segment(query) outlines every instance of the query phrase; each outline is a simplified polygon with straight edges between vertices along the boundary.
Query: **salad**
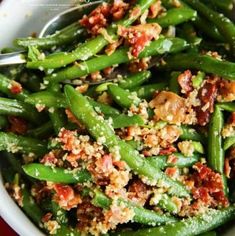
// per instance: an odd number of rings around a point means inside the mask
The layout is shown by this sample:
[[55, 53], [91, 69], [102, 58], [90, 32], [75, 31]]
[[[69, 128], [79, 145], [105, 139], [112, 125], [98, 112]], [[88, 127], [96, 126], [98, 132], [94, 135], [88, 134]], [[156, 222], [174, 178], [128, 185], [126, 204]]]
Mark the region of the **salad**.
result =
[[[26, 64], [0, 67], [0, 147], [3, 165], [2, 173], [7, 191], [29, 218], [47, 235], [78, 235], [163, 236], [222, 235], [224, 225], [235, 218], [235, 161], [235, 25], [231, 17], [233, 5], [232, 0], [137, 0], [133, 1], [116, 0], [101, 2], [94, 10], [52, 35], [42, 38], [32, 37], [15, 39], [15, 47], [25, 49]], [[16, 48], [3, 48], [2, 53], [12, 52]]]

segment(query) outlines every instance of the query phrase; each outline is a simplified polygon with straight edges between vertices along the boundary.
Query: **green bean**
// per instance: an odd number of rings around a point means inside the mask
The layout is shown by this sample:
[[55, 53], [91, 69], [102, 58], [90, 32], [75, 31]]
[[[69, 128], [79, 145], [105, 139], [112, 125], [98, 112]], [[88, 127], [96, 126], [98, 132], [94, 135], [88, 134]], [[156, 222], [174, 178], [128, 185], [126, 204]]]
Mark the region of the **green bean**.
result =
[[64, 111], [64, 109], [56, 108], [54, 109], [50, 112], [49, 111], [49, 116], [54, 128], [55, 133], [58, 134], [62, 128], [66, 126], [67, 122], [66, 115]]
[[217, 10], [227, 11], [231, 11], [233, 8], [233, 0], [222, 0], [224, 1], [216, 0], [209, 0], [209, 2], [215, 7], [219, 9]]
[[159, 235], [170, 236], [174, 235], [175, 236], [192, 236], [196, 235], [212, 230], [225, 223], [235, 218], [235, 206], [231, 206], [220, 210], [209, 209], [203, 214], [174, 223], [159, 227], [148, 228], [142, 229], [135, 231], [129, 231], [117, 233], [116, 235], [123, 236], [155, 236]]
[[100, 113], [100, 112], [104, 114], [106, 116], [115, 116], [120, 114], [120, 111], [118, 109], [114, 108], [113, 107], [106, 104], [101, 103], [89, 98], [88, 97], [89, 101], [89, 102], [93, 107], [96, 111], [96, 112]]
[[44, 115], [40, 113], [39, 114], [35, 108], [30, 105], [23, 102], [18, 101], [13, 99], [4, 98], [0, 97], [0, 114], [5, 115], [9, 115], [22, 117], [27, 120], [34, 123], [39, 124], [44, 120]]
[[67, 213], [66, 210], [65, 210], [58, 205], [58, 203], [52, 200], [50, 203], [51, 203], [51, 210], [53, 214], [53, 215], [58, 223], [61, 224], [66, 224], [68, 223], [68, 219], [66, 213]]
[[[146, 158], [146, 159], [149, 163], [151, 165], [156, 168], [163, 169], [167, 168], [168, 167], [180, 167], [178, 168], [190, 167], [194, 164], [199, 161], [199, 155], [197, 154], [195, 154], [191, 156], [184, 156], [183, 154], [179, 153], [174, 153], [169, 156], [155, 156]], [[168, 159], [171, 157], [175, 157], [175, 161], [173, 162], [168, 161]]]
[[27, 97], [29, 93], [28, 91], [24, 90], [23, 90], [19, 93], [14, 94], [14, 93], [11, 92], [11, 87], [15, 84], [13, 83], [17, 83], [16, 81], [9, 79], [5, 76], [1, 74], [0, 75], [0, 92], [1, 92], [12, 98], [15, 98], [21, 101], [24, 101]]
[[131, 89], [137, 86], [139, 86], [141, 85], [148, 80], [151, 76], [151, 72], [149, 71], [144, 71], [140, 72], [133, 74], [130, 75], [125, 78], [124, 78], [118, 83], [119, 87], [123, 88], [124, 89]]
[[173, 93], [179, 94], [181, 89], [180, 88], [179, 84], [177, 79], [178, 77], [181, 73], [182, 72], [174, 71], [170, 73], [169, 87], [170, 91], [175, 92]]
[[190, 53], [183, 53], [185, 54], [180, 54], [169, 56], [164, 58], [165, 63], [162, 65], [159, 64], [157, 65], [159, 69], [194, 69], [206, 72], [206, 73], [210, 73], [224, 77], [225, 79], [228, 78], [234, 81], [235, 77], [235, 63], [230, 62], [226, 61], [221, 61], [210, 56], [206, 55], [201, 55]]
[[200, 88], [202, 83], [205, 78], [205, 73], [200, 71], [199, 70], [196, 76], [192, 78], [192, 84], [194, 88], [198, 89]]
[[[77, 60], [86, 60], [101, 51], [109, 42], [107, 41], [103, 35], [98, 35], [96, 38], [88, 40], [88, 41], [78, 46], [75, 50], [70, 53], [66, 53], [60, 54], [57, 58], [53, 57], [52, 59], [47, 59], [40, 61], [27, 62], [27, 67], [33, 69], [39, 69], [37, 68], [41, 67], [44, 69], [48, 69], [59, 68], [71, 63]], [[118, 39], [117, 34], [116, 36], [117, 25], [122, 25], [126, 27], [130, 25], [143, 13], [147, 10], [154, 1], [155, 0], [138, 0], [136, 4], [130, 11], [125, 18], [116, 22], [115, 22], [108, 27], [107, 31], [109, 35], [113, 40]], [[136, 7], [140, 9], [140, 13], [136, 14], [131, 14], [134, 9], [135, 11]]]
[[35, 223], [39, 226], [42, 224], [41, 220], [43, 216], [43, 212], [42, 211], [36, 203], [33, 198], [30, 192], [28, 191], [27, 186], [25, 186], [21, 188], [22, 198], [22, 207], [24, 211], [32, 220]]
[[7, 127], [8, 125], [8, 121], [7, 117], [0, 115], [0, 129], [3, 129]]
[[[110, 56], [106, 55], [101, 55], [88, 60], [77, 65], [72, 66], [51, 74], [51, 75], [45, 77], [44, 80], [49, 81], [60, 82], [69, 79], [73, 79], [88, 75], [93, 72], [99, 71], [108, 67], [119, 64], [129, 62], [130, 60], [128, 56], [128, 48], [122, 48], [117, 50], [112, 54]], [[187, 43], [183, 40], [178, 38], [162, 38], [162, 37], [157, 40], [152, 42], [140, 53], [139, 58], [147, 57], [159, 54], [163, 54], [167, 52], [173, 53], [181, 51], [187, 47]]]
[[198, 0], [183, 0], [187, 3], [194, 8], [201, 14], [206, 18], [213, 24], [216, 26], [220, 33], [226, 40], [230, 45], [233, 57], [234, 55], [235, 57], [235, 26], [233, 22], [222, 14], [215, 11], [214, 11]]
[[18, 46], [22, 47], [35, 46], [36, 46], [41, 49], [50, 49], [55, 46], [58, 46], [67, 44], [72, 42], [77, 39], [80, 35], [84, 33], [84, 28], [83, 28], [76, 22], [55, 33], [55, 34], [40, 38], [20, 38], [16, 39], [14, 43]]
[[230, 147], [234, 146], [235, 142], [235, 136], [230, 136], [232, 137], [227, 137], [224, 141], [223, 148], [225, 151], [229, 149]]
[[26, 137], [18, 135], [11, 133], [0, 132], [0, 150], [5, 150], [9, 152], [16, 153], [18, 153], [17, 152], [30, 154], [30, 153], [40, 156], [44, 155], [47, 151], [47, 144], [39, 140], [28, 137]]
[[134, 96], [135, 95], [126, 90], [116, 85], [109, 85], [108, 88], [108, 93], [117, 104], [123, 108], [130, 108], [132, 104], [137, 106], [140, 101], [138, 97]]
[[112, 152], [117, 149], [119, 152], [122, 160], [126, 162], [129, 167], [138, 174], [145, 176], [150, 180], [157, 184], [163, 185], [166, 184], [169, 188], [169, 193], [174, 194], [178, 196], [189, 196], [188, 191], [184, 187], [184, 186], [168, 177], [162, 172], [157, 170], [147, 163], [147, 161], [139, 155], [139, 153], [129, 145], [117, 137], [112, 129], [108, 125], [94, 110], [89, 103], [87, 99], [72, 87], [66, 84], [65, 89], [65, 93], [67, 101], [72, 112], [78, 120], [84, 124], [90, 134], [96, 139], [100, 137], [105, 137], [105, 146]]
[[148, 19], [147, 21], [151, 23], [158, 23], [161, 27], [166, 28], [166, 27], [174, 25], [174, 26], [182, 23], [191, 20], [195, 19], [197, 15], [197, 12], [194, 10], [188, 7], [183, 7], [182, 5], [182, 7], [170, 9], [165, 13], [156, 18], [152, 19]]
[[60, 108], [64, 108], [67, 105], [62, 94], [58, 92], [50, 91], [39, 91], [41, 92], [34, 93], [28, 96], [25, 100], [25, 102], [35, 106], [36, 105], [40, 105], [48, 107]]
[[200, 236], [216, 236], [217, 235], [215, 231], [209, 231], [211, 232], [207, 232], [199, 235]]
[[36, 138], [43, 138], [47, 137], [51, 134], [53, 134], [53, 125], [51, 121], [49, 121], [45, 123], [38, 127], [27, 131], [27, 133], [28, 135], [33, 137]]
[[26, 174], [36, 179], [45, 181], [49, 181], [57, 183], [71, 184], [76, 183], [80, 183], [87, 182], [91, 180], [91, 176], [89, 172], [85, 169], [69, 171], [65, 169], [56, 167], [45, 166], [45, 165], [37, 163], [33, 163], [25, 165], [22, 168]]
[[208, 163], [210, 167], [214, 170], [220, 172], [222, 175], [224, 168], [224, 152], [222, 146], [222, 138], [221, 133], [223, 126], [223, 115], [221, 109], [217, 106], [215, 106], [215, 109], [213, 114], [212, 115], [209, 125], [208, 145]]
[[181, 132], [180, 139], [183, 140], [189, 140], [198, 141], [204, 143], [206, 140], [204, 135], [199, 133], [194, 129], [190, 127], [185, 125], [181, 125], [180, 127], [182, 134]]
[[122, 128], [132, 126], [138, 125], [136, 126], [142, 126], [144, 125], [144, 121], [139, 115], [135, 115], [129, 116], [124, 114], [120, 114], [120, 115], [113, 117], [111, 121], [111, 124], [114, 129]]
[[130, 90], [133, 92], [135, 92], [137, 93], [137, 97], [142, 98], [140, 99], [145, 99], [147, 100], [152, 98], [155, 91], [159, 91], [165, 89], [167, 87], [167, 83], [163, 82], [159, 82], [161, 83], [150, 84], [137, 87], [136, 87]]
[[18, 50], [16, 48], [10, 47], [5, 47], [1, 49], [1, 54], [12, 53], [16, 52]]
[[178, 208], [176, 204], [176, 203], [173, 202], [171, 198], [172, 197], [170, 197], [166, 194], [160, 194], [160, 199], [159, 199], [157, 204], [155, 205], [158, 206], [162, 209], [163, 209], [168, 212], [175, 213], [179, 212], [178, 211]]
[[235, 102], [226, 102], [224, 103], [218, 103], [218, 106], [223, 110], [231, 112], [235, 112]]
[[[124, 200], [120, 198], [119, 197], [118, 202], [119, 204], [123, 204], [134, 211], [134, 216], [133, 220], [134, 222], [143, 224], [148, 225], [158, 225], [173, 222], [177, 221], [174, 217], [160, 214], [151, 210], [148, 210], [143, 207], [139, 206], [135, 204], [130, 201]], [[106, 209], [108, 209], [111, 204], [111, 200], [98, 190], [94, 190], [94, 197], [92, 201], [92, 203], [96, 206]]]

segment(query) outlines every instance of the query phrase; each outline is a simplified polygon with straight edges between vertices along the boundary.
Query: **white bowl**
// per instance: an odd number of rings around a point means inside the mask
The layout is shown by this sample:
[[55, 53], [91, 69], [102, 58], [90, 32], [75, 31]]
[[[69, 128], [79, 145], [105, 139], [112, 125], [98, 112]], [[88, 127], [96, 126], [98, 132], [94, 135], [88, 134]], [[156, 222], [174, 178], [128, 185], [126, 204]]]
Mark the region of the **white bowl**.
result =
[[[7, 46], [11, 46], [14, 39], [18, 37], [30, 36], [32, 32], [39, 32], [44, 24], [52, 17], [58, 13], [71, 6], [72, 3], [76, 2], [76, 0], [4, 0], [0, 5], [0, 49]], [[43, 236], [44, 234], [32, 223], [11, 198], [8, 194], [4, 187], [2, 178], [0, 173], [0, 215], [19, 235], [26, 236]], [[235, 226], [223, 235], [226, 236], [235, 236]]]

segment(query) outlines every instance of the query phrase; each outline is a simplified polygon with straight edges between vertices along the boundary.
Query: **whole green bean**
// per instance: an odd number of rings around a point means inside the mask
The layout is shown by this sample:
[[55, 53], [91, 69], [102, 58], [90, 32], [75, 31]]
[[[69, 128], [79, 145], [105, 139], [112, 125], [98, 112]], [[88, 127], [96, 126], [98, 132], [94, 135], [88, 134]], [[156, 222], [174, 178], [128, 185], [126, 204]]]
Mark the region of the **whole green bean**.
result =
[[212, 115], [209, 125], [208, 145], [208, 163], [210, 167], [214, 170], [219, 172], [222, 174], [224, 170], [224, 151], [222, 147], [222, 138], [221, 133], [223, 126], [224, 121], [223, 119], [223, 115], [221, 109], [217, 106], [215, 106], [215, 109], [213, 114]]
[[[146, 158], [146, 159], [149, 163], [151, 165], [155, 167], [160, 169], [164, 169], [168, 167], [180, 167], [178, 168], [190, 167], [194, 164], [199, 161], [199, 155], [197, 154], [195, 154], [191, 156], [187, 156], [187, 157], [180, 153], [174, 153], [169, 156], [155, 156]], [[175, 161], [174, 162], [170, 162], [167, 160], [171, 157], [175, 157]]]
[[220, 33], [226, 40], [230, 45], [233, 57], [234, 55], [235, 57], [235, 26], [233, 22], [222, 14], [215, 11], [210, 8], [209, 7], [198, 0], [184, 0], [185, 2], [194, 8], [201, 14], [206, 18], [213, 24], [216, 26]]
[[111, 124], [114, 129], [122, 128], [132, 126], [138, 125], [136, 126], [142, 126], [144, 125], [144, 121], [139, 115], [135, 115], [129, 116], [124, 114], [120, 114], [120, 115], [113, 117], [112, 116]]
[[[130, 60], [128, 56], [128, 48], [117, 49], [113, 54], [109, 55], [111, 56], [105, 55], [101, 55], [88, 60], [77, 65], [72, 66], [51, 74], [44, 78], [45, 81], [49, 81], [60, 82], [69, 79], [73, 79], [88, 75], [89, 74], [94, 72], [99, 71], [108, 67], [119, 64], [129, 62]], [[152, 42], [140, 53], [139, 58], [147, 57], [159, 54], [163, 54], [167, 52], [173, 53], [181, 51], [187, 47], [187, 42], [179, 38], [164, 38], [162, 37], [157, 40]]]
[[161, 83], [157, 83], [145, 85], [136, 87], [130, 90], [133, 92], [136, 92], [137, 96], [138, 97], [142, 99], [146, 99], [147, 100], [152, 98], [155, 91], [159, 91], [165, 89], [167, 87], [167, 83], [163, 82], [159, 82]]
[[157, 170], [147, 163], [147, 161], [139, 155], [139, 153], [129, 145], [117, 137], [112, 129], [106, 123], [94, 110], [91, 106], [86, 98], [72, 87], [66, 84], [65, 89], [65, 93], [67, 101], [72, 112], [78, 120], [82, 122], [86, 127], [90, 134], [95, 138], [104, 137], [105, 139], [105, 144], [111, 152], [118, 149], [122, 160], [126, 162], [129, 167], [134, 171], [140, 175], [145, 176], [151, 181], [154, 181], [155, 184], [165, 185], [169, 187], [169, 193], [179, 196], [189, 196], [188, 191], [184, 187], [184, 186], [168, 177], [162, 172]]
[[169, 9], [163, 14], [156, 18], [146, 20], [151, 23], [158, 23], [161, 27], [166, 28], [166, 27], [174, 25], [174, 26], [182, 23], [191, 20], [195, 19], [197, 15], [197, 12], [191, 8], [182, 6], [183, 7]]
[[[88, 41], [78, 46], [74, 51], [67, 53], [60, 54], [57, 58], [53, 57], [52, 59], [47, 59], [40, 61], [27, 62], [27, 67], [33, 69], [37, 69], [40, 67], [44, 69], [48, 69], [59, 68], [69, 64], [77, 60], [86, 60], [102, 50], [110, 42], [102, 35], [98, 35], [96, 38], [88, 40]], [[138, 0], [135, 6], [130, 11], [124, 19], [115, 22], [108, 27], [107, 31], [109, 35], [112, 39], [118, 39], [117, 34], [116, 36], [117, 25], [122, 25], [126, 27], [130, 25], [143, 13], [147, 10], [154, 1], [155, 0]], [[140, 14], [132, 14], [132, 11], [137, 8], [140, 10]]]
[[31, 153], [37, 155], [35, 156], [40, 156], [44, 155], [47, 151], [47, 147], [46, 143], [36, 139], [13, 134], [14, 133], [10, 133], [0, 132], [0, 150], [5, 150], [9, 152], [16, 153], [18, 153], [17, 152], [30, 154]]
[[218, 106], [223, 110], [231, 112], [235, 112], [235, 102], [226, 102], [224, 103], [218, 103]]
[[27, 164], [22, 167], [25, 173], [30, 176], [36, 179], [45, 181], [49, 181], [57, 183], [71, 184], [76, 183], [80, 183], [87, 182], [91, 180], [91, 176], [89, 172], [85, 169], [69, 171], [65, 169], [56, 167], [45, 166], [45, 165], [37, 163], [30, 163], [32, 164]]
[[178, 54], [170, 56], [164, 58], [165, 63], [160, 65], [159, 62], [157, 66], [160, 69], [194, 69], [206, 72], [206, 73], [210, 73], [234, 80], [235, 78], [235, 63], [226, 61], [221, 61], [210, 56], [206, 55], [202, 55], [191, 53], [186, 53], [182, 54]]
[[72, 42], [76, 40], [80, 35], [84, 34], [84, 28], [83, 28], [76, 22], [55, 33], [55, 34], [40, 38], [17, 38], [14, 42], [17, 46], [24, 47], [32, 46], [36, 46], [41, 49], [50, 49], [55, 46], [59, 46], [67, 44]]
[[140, 72], [133, 74], [130, 75], [125, 78], [124, 78], [118, 83], [119, 87], [123, 88], [124, 89], [130, 89], [134, 87], [142, 85], [145, 82], [151, 77], [151, 72], [149, 71], [143, 71], [141, 72]]
[[34, 123], [39, 124], [40, 124], [44, 119], [45, 118], [43, 114], [38, 112], [37, 111], [35, 108], [30, 105], [23, 102], [12, 99], [4, 98], [0, 97], [0, 114], [5, 115], [9, 115], [22, 117], [27, 120]]
[[1, 92], [12, 98], [15, 98], [21, 101], [24, 101], [27, 97], [29, 94], [29, 92], [23, 89], [20, 93], [17, 93], [15, 94], [11, 92], [11, 87], [15, 84], [13, 83], [17, 83], [16, 81], [9, 79], [5, 76], [1, 74], [0, 75], [0, 92]]
[[174, 235], [175, 236], [191, 236], [198, 235], [205, 232], [212, 230], [225, 223], [235, 218], [235, 208], [232, 204], [232, 206], [223, 209], [217, 210], [213, 209], [209, 209], [204, 213], [198, 216], [193, 217], [174, 223], [159, 227], [148, 228], [142, 229], [135, 231], [131, 231], [121, 232], [114, 235], [122, 236], [155, 236], [159, 235], [170, 236]]
[[235, 136], [230, 136], [232, 137], [227, 137], [224, 141], [223, 148], [225, 151], [229, 149], [230, 147], [234, 146], [235, 142]]

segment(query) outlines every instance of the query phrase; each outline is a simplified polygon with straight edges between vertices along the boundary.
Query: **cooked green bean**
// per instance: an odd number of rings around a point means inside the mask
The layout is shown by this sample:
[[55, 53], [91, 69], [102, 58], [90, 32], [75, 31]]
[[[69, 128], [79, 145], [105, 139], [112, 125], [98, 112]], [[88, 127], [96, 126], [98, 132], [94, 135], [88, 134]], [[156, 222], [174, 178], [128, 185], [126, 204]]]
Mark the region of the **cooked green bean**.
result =
[[64, 170], [66, 169], [56, 167], [52, 167], [37, 163], [31, 163], [33, 164], [28, 164], [23, 166], [23, 169], [26, 174], [36, 179], [40, 180], [49, 181], [57, 183], [66, 183], [64, 184], [80, 183], [87, 182], [91, 180], [91, 176], [89, 172], [88, 171], [84, 169], [78, 170], [76, 169], [72, 171]]
[[131, 126], [135, 126], [135, 125], [139, 126], [143, 126], [144, 124], [144, 120], [138, 115], [134, 115], [130, 116], [122, 114], [119, 115], [114, 117], [113, 117], [111, 121], [112, 127], [115, 129], [127, 127]]
[[49, 121], [40, 126], [36, 128], [28, 130], [27, 133], [30, 136], [37, 138], [44, 138], [50, 136], [52, 133], [53, 135], [53, 125], [51, 121]]
[[227, 137], [224, 141], [223, 147], [225, 151], [229, 149], [230, 147], [234, 146], [235, 142], [235, 136], [230, 136], [232, 137]]
[[231, 112], [235, 112], [235, 103], [233, 102], [227, 102], [223, 103], [218, 103], [218, 106], [223, 110]]
[[208, 145], [208, 163], [210, 167], [216, 171], [220, 172], [222, 174], [224, 170], [224, 152], [222, 146], [222, 138], [221, 133], [223, 126], [223, 115], [221, 109], [217, 106], [215, 106], [215, 110], [213, 114], [212, 115], [209, 126]]
[[196, 130], [190, 127], [185, 125], [181, 125], [180, 127], [182, 134], [181, 132], [180, 139], [185, 140], [189, 140], [198, 141], [204, 143], [205, 141], [205, 135], [202, 134], [197, 132]]
[[[109, 55], [111, 56], [105, 55], [101, 55], [97, 57], [88, 60], [77, 65], [72, 66], [51, 74], [45, 77], [45, 81], [54, 82], [60, 82], [69, 79], [69, 80], [85, 76], [89, 74], [106, 68], [115, 65], [125, 63], [130, 61], [128, 54], [128, 48], [117, 49], [113, 54]], [[174, 53], [181, 51], [187, 47], [187, 43], [183, 40], [179, 38], [159, 38], [158, 40], [151, 42], [149, 46], [148, 46], [140, 53], [139, 58], [142, 58], [165, 53], [167, 52]]]

